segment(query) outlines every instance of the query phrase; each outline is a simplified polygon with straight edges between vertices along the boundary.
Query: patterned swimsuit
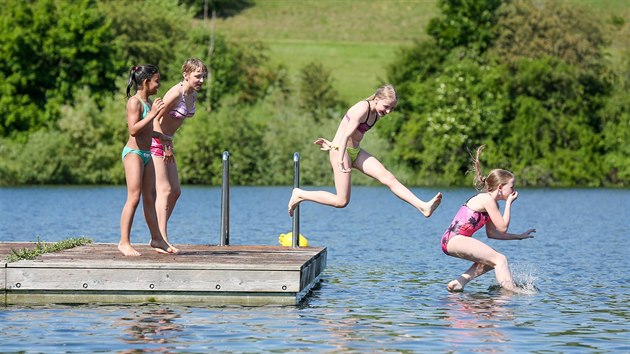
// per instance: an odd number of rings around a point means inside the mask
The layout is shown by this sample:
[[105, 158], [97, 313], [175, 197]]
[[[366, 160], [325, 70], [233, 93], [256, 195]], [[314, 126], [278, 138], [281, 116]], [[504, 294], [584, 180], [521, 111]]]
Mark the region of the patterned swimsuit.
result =
[[[170, 112], [167, 115], [173, 118], [178, 119], [182, 119], [191, 118], [194, 116], [196, 109], [196, 102], [197, 96], [196, 91], [193, 95], [193, 102], [191, 110], [186, 105], [185, 98], [182, 94], [180, 101], [174, 109]], [[151, 151], [151, 155], [158, 157], [164, 157], [164, 150], [163, 146], [161, 142], [158, 138], [152, 138]]]
[[444, 253], [448, 255], [447, 246], [448, 243], [452, 237], [459, 235], [470, 237], [477, 231], [483, 227], [489, 220], [489, 216], [487, 212], [480, 212], [472, 210], [465, 203], [459, 209], [451, 224], [441, 238], [441, 247]]

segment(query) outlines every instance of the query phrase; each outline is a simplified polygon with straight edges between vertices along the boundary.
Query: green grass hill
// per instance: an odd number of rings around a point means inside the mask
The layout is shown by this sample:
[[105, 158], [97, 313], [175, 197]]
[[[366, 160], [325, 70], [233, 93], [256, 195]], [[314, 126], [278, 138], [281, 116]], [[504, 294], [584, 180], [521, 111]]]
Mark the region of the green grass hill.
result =
[[[313, 61], [321, 62], [332, 73], [335, 87], [346, 101], [352, 102], [370, 94], [379, 83], [386, 81], [385, 68], [396, 56], [398, 48], [426, 38], [425, 30], [429, 20], [439, 14], [436, 0], [256, 0], [255, 5], [232, 17], [217, 21], [216, 30], [236, 41], [262, 41], [269, 47], [272, 61], [286, 64], [292, 77], [306, 64]], [[627, 30], [630, 19], [630, 2], [626, 0], [557, 0], [588, 8], [601, 16], [605, 23], [611, 23], [613, 16], [625, 19]], [[611, 51], [613, 59], [625, 48], [629, 46], [627, 35], [618, 34], [611, 37]]]

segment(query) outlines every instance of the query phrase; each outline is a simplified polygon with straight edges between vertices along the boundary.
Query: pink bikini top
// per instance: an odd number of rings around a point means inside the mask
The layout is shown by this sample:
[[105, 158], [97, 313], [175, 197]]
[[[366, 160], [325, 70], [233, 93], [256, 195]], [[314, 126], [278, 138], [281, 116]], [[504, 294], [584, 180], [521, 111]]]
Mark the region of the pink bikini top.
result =
[[[375, 120], [371, 125], [368, 124], [369, 118], [369, 109], [370, 105], [368, 101], [366, 100], [368, 104], [368, 113], [365, 121], [360, 123], [357, 128], [357, 130], [363, 134], [364, 134], [373, 127], [378, 120], [378, 116]], [[350, 117], [347, 114], [343, 117], [348, 121], [350, 121]]]
[[193, 94], [193, 102], [192, 107], [189, 111], [185, 101], [185, 96], [181, 95], [181, 100], [177, 105], [168, 115], [174, 118], [181, 119], [191, 118], [194, 116], [196, 109], [196, 104], [197, 94], [195, 91]]

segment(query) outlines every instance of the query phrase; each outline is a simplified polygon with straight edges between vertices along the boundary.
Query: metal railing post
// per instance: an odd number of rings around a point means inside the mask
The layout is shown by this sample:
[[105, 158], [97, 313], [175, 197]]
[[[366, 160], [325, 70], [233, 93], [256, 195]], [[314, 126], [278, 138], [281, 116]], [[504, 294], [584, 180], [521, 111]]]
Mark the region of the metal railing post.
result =
[[222, 165], [223, 169], [222, 178], [222, 187], [221, 210], [221, 226], [220, 235], [219, 246], [229, 246], [229, 152], [224, 150], [222, 157]]
[[[299, 223], [299, 212], [300, 206], [298, 205], [294, 210], [292, 219], [293, 223], [292, 232], [292, 247], [296, 248], [299, 247], [300, 221]], [[295, 152], [293, 156], [294, 166], [294, 175], [293, 188], [299, 188], [299, 159], [300, 157], [298, 152]]]

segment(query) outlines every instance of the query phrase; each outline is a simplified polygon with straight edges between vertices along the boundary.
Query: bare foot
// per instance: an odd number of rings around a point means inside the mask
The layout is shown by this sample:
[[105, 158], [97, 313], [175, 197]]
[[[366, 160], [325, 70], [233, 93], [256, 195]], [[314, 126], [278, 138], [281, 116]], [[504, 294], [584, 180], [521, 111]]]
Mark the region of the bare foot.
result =
[[118, 249], [126, 256], [141, 256], [141, 253], [140, 253], [133, 248], [130, 244], [124, 244], [124, 245], [119, 243], [118, 245]]
[[428, 202], [427, 202], [425, 206], [420, 209], [421, 213], [426, 217], [430, 217], [440, 204], [442, 199], [442, 194], [443, 193], [439, 192]]
[[168, 251], [171, 249], [168, 243], [162, 239], [160, 240], [156, 240], [152, 239], [150, 242], [150, 246], [157, 252], [162, 254], [166, 254], [173, 253]]
[[301, 201], [301, 197], [300, 199], [297, 194], [301, 190], [298, 188], [294, 188], [288, 206], [288, 210], [289, 216], [293, 216], [293, 213], [295, 209]]
[[447, 286], [447, 290], [450, 292], [463, 292], [464, 287], [458, 279], [450, 281]]
[[167, 244], [169, 245], [168, 252], [170, 253], [177, 254], [179, 251], [179, 249], [175, 247], [166, 240]]

